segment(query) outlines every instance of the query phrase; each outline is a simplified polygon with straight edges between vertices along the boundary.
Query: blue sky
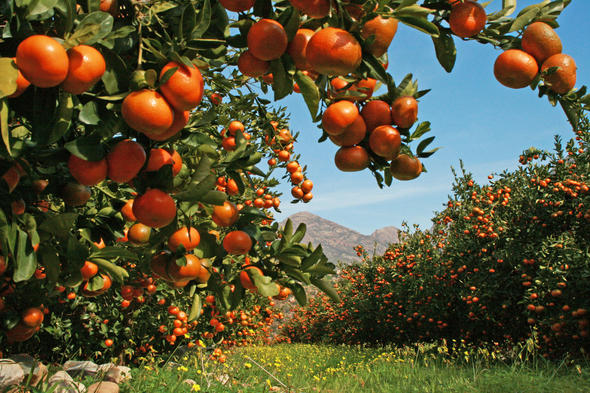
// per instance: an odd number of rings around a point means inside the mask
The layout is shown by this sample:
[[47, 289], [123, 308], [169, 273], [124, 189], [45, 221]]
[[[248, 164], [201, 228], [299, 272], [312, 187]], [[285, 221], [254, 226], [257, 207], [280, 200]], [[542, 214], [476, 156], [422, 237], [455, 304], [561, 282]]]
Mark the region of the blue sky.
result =
[[[391, 225], [399, 227], [404, 220], [411, 224], [419, 224], [422, 228], [429, 227], [433, 211], [441, 210], [449, 195], [452, 179], [451, 166], [459, 168], [459, 159], [463, 159], [466, 169], [474, 174], [477, 181], [486, 182], [488, 174], [517, 167], [519, 153], [532, 146], [549, 150], [553, 144], [553, 135], [558, 134], [567, 139], [572, 135], [565, 116], [559, 107], [552, 107], [545, 98], [541, 99], [529, 88], [517, 90], [506, 88], [496, 81], [493, 74], [494, 61], [501, 51], [490, 46], [456, 39], [457, 61], [452, 74], [446, 73], [436, 60], [430, 36], [401, 24], [389, 50], [389, 71], [398, 83], [408, 72], [418, 79], [420, 89], [433, 89], [430, 93], [420, 99], [419, 121], [430, 120], [435, 138], [431, 146], [441, 146], [440, 150], [423, 162], [429, 171], [413, 181], [405, 182], [395, 181], [390, 188], [379, 189], [370, 171], [347, 173], [338, 171], [332, 161], [337, 148], [329, 142], [316, 143], [321, 131], [311, 121], [301, 95], [295, 94], [282, 100], [278, 104], [287, 107], [291, 115], [291, 130], [301, 132], [295, 150], [303, 156], [299, 164], [308, 165], [308, 177], [314, 181], [314, 199], [308, 204], [290, 204], [290, 184], [285, 184], [280, 189], [283, 193], [282, 213], [275, 216], [279, 221], [298, 211], [308, 211], [368, 235], [376, 229]], [[590, 36], [590, 0], [573, 0], [558, 19], [561, 26], [557, 31], [563, 43], [563, 52], [573, 56], [577, 64], [577, 87], [590, 83], [590, 52], [587, 41]], [[489, 13], [501, 8], [501, 0], [495, 0], [485, 9]], [[540, 2], [518, 0], [518, 9]]]

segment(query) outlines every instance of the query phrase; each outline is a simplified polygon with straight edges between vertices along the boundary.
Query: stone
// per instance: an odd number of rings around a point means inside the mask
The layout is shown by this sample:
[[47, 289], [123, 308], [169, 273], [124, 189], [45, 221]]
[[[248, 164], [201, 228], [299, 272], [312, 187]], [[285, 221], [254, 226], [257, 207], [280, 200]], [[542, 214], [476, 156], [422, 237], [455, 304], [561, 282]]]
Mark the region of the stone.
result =
[[63, 366], [64, 370], [68, 372], [70, 375], [74, 376], [83, 375], [88, 376], [92, 376], [96, 375], [99, 371], [99, 367], [96, 363], [89, 361], [67, 361]]
[[197, 382], [192, 379], [186, 379], [181, 383], [186, 384], [192, 387], [193, 385], [197, 385]]
[[53, 393], [82, 393], [86, 392], [86, 387], [81, 383], [74, 381], [72, 377], [67, 372], [63, 371], [59, 371], [49, 378], [48, 385], [49, 383], [49, 390]]
[[97, 382], [93, 384], [88, 387], [87, 393], [119, 393], [119, 385], [113, 382], [105, 381], [100, 381], [102, 382]]
[[24, 380], [25, 376], [23, 369], [19, 365], [18, 363], [10, 359], [0, 359], [0, 391], [4, 391], [8, 387], [20, 384]]
[[114, 367], [110, 367], [106, 372], [103, 377], [105, 381], [113, 382], [119, 384], [130, 380], [131, 378], [130, 368], [123, 366], [113, 366]]

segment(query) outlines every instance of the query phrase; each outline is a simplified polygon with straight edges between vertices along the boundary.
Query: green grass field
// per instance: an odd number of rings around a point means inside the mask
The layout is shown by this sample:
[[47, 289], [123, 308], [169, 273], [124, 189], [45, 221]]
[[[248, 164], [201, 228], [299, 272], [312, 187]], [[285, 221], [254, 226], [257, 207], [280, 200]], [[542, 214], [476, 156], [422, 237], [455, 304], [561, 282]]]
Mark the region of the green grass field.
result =
[[[590, 365], [586, 362], [567, 361], [551, 362], [542, 359], [524, 360], [522, 354], [514, 354], [509, 358], [499, 352], [493, 352], [483, 349], [475, 350], [456, 345], [453, 357], [446, 346], [421, 345], [414, 347], [376, 349], [370, 348], [292, 344], [267, 347], [238, 348], [229, 353], [227, 362], [223, 364], [208, 360], [197, 353], [185, 356], [163, 367], [145, 365], [135, 371], [133, 380], [121, 388], [123, 393], [142, 392], [158, 393], [171, 392], [298, 392], [348, 393], [363, 392], [404, 393], [408, 392], [473, 393], [549, 393], [590, 392]], [[192, 379], [196, 384], [182, 383], [187, 378]]]

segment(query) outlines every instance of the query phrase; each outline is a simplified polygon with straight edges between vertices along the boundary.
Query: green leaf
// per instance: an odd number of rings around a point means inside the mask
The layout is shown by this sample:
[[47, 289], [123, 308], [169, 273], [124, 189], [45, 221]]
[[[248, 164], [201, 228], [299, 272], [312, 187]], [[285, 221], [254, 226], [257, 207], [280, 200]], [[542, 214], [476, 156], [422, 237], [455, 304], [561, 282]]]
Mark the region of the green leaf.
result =
[[111, 246], [108, 246], [93, 252], [90, 254], [89, 258], [106, 258], [110, 259], [119, 258], [127, 260], [138, 260], [139, 258], [138, 253], [128, 250], [124, 248]]
[[70, 153], [76, 156], [85, 160], [92, 161], [99, 161], [103, 158], [105, 154], [103, 146], [100, 144], [101, 138], [99, 135], [89, 135], [87, 136], [82, 136], [67, 143], [64, 146]]
[[425, 139], [420, 142], [417, 147], [417, 154], [420, 155], [424, 150], [435, 138], [436, 137], [432, 136]]
[[389, 167], [385, 167], [383, 170], [384, 176], [384, 181], [385, 183], [388, 187], [391, 186], [393, 179], [391, 172]]
[[288, 218], [283, 229], [283, 238], [286, 243], [290, 243], [293, 232], [293, 224], [291, 220], [289, 219]]
[[434, 36], [431, 37], [433, 41], [437, 58], [442, 67], [448, 72], [450, 73], [454, 67], [455, 62], [456, 58], [456, 49], [452, 35], [446, 32], [442, 32], [438, 37]]
[[13, 276], [13, 280], [16, 282], [28, 281], [33, 275], [37, 267], [37, 262], [36, 255], [29, 240], [27, 233], [19, 229], [18, 232], [18, 237], [15, 264], [15, 268]]
[[45, 268], [45, 272], [47, 276], [49, 283], [55, 283], [58, 281], [60, 272], [60, 261], [57, 250], [52, 246], [41, 244], [40, 248], [38, 251], [39, 261]]
[[186, 39], [190, 39], [192, 32], [196, 25], [196, 12], [191, 2], [187, 2], [185, 6], [181, 15], [180, 23], [178, 23], [178, 31], [177, 36]]
[[[103, 50], [102, 52], [106, 65], [105, 73], [102, 75], [101, 79], [104, 84], [106, 90], [109, 95], [113, 95], [120, 92], [126, 92], [128, 85], [128, 78], [129, 80], [127, 65], [116, 52], [108, 50]], [[119, 98], [120, 99], [124, 98], [124, 96]]]
[[91, 261], [99, 266], [99, 268], [103, 270], [109, 274], [114, 280], [120, 283], [124, 283], [125, 279], [129, 277], [129, 275], [126, 270], [104, 259], [100, 258], [92, 258]]
[[331, 282], [325, 279], [320, 279], [312, 277], [310, 280], [312, 284], [321, 290], [325, 293], [334, 301], [339, 302], [340, 298], [337, 293]]
[[299, 10], [294, 7], [287, 7], [283, 13], [279, 16], [278, 21], [283, 25], [288, 37], [288, 41], [291, 42], [296, 33], [299, 28], [300, 24], [300, 17]]
[[48, 17], [53, 16], [53, 8], [57, 5], [57, 0], [32, 0], [29, 4], [27, 10], [27, 14], [26, 19], [29, 20], [46, 19], [42, 17]]
[[316, 247], [316, 248], [313, 252], [302, 261], [301, 269], [304, 271], [310, 267], [316, 264], [324, 254], [323, 251], [321, 244]]
[[203, 34], [207, 31], [209, 27], [211, 22], [212, 12], [211, 5], [209, 0], [204, 0], [197, 17], [196, 25], [192, 31], [191, 38], [196, 39], [201, 38]]
[[197, 319], [201, 314], [202, 305], [200, 295], [198, 294], [193, 294], [193, 299], [188, 318], [189, 323], [190, 322]]
[[319, 90], [317, 86], [311, 78], [303, 73], [304, 72], [298, 70], [294, 76], [295, 81], [299, 88], [313, 120], [315, 120], [318, 112], [320, 99], [320, 94]]
[[396, 18], [400, 16], [402, 17], [406, 16], [407, 17], [424, 18], [428, 15], [434, 11], [428, 8], [422, 7], [416, 4], [414, 4], [401, 8], [397, 8], [394, 13]]
[[540, 15], [541, 15], [541, 7], [540, 6], [530, 8], [528, 11], [520, 14], [512, 23], [508, 32], [512, 32], [517, 31], [522, 29]]
[[16, 81], [18, 76], [18, 70], [12, 58], [4, 57], [6, 58], [0, 58], [0, 98], [6, 97], [12, 94], [16, 91], [17, 87]]
[[296, 255], [288, 253], [282, 253], [278, 255], [278, 257], [279, 261], [284, 264], [288, 266], [295, 267], [300, 267], [302, 259], [301, 256]]
[[97, 274], [88, 281], [88, 286], [85, 288], [89, 291], [98, 291], [102, 289], [104, 285], [104, 281], [103, 277], [99, 274]]
[[307, 303], [307, 298], [306, 293], [304, 287], [298, 284], [294, 284], [289, 286], [292, 290], [294, 296], [300, 306], [305, 306]]
[[395, 18], [401, 22], [411, 27], [428, 34], [433, 35], [438, 35], [439, 33], [438, 27], [434, 24], [430, 22], [425, 18], [412, 16], [398, 16], [395, 12], [394, 14]]
[[77, 239], [71, 234], [68, 238], [66, 252], [66, 257], [69, 263], [74, 264], [81, 264], [88, 258], [89, 254], [88, 248], [85, 246]]
[[421, 122], [416, 128], [414, 132], [410, 135], [410, 140], [416, 140], [431, 130], [430, 126], [430, 122], [426, 121], [425, 122]]
[[12, 154], [11, 151], [9, 135], [8, 118], [8, 106], [5, 100], [3, 98], [0, 102], [0, 130], [1, 128], [2, 139], [7, 150], [10, 155]]
[[273, 83], [272, 87], [274, 92], [274, 100], [277, 101], [281, 99], [290, 94], [293, 90], [293, 82], [291, 78], [286, 71], [285, 66], [281, 59], [277, 59], [270, 62], [270, 69], [273, 75]]
[[302, 240], [306, 233], [307, 228], [305, 223], [300, 223], [297, 228], [291, 240], [291, 243], [298, 243]]
[[79, 116], [80, 121], [86, 124], [93, 125], [97, 125], [100, 121], [100, 117], [98, 113], [98, 107], [96, 101], [89, 101], [84, 105], [80, 111]]
[[205, 194], [206, 194], [214, 188], [216, 182], [216, 178], [214, 174], [209, 174], [206, 178], [199, 182], [194, 182], [189, 185], [185, 191], [176, 194], [176, 199], [179, 201], [189, 201], [196, 202], [201, 200]]
[[50, 132], [47, 137], [46, 144], [52, 144], [56, 142], [66, 134], [71, 126], [74, 109], [74, 101], [71, 93], [60, 90], [59, 95], [59, 103], [54, 124]]
[[46, 216], [46, 218], [39, 227], [39, 229], [48, 233], [52, 234], [61, 239], [65, 239], [69, 234], [71, 230], [74, 226], [76, 222], [78, 217], [78, 213], [64, 213], [50, 216]]
[[227, 194], [223, 192], [215, 190], [211, 190], [213, 191], [209, 191], [204, 195], [200, 198], [200, 201], [204, 203], [215, 205], [223, 205], [223, 204], [227, 199]]
[[66, 41], [72, 46], [74, 46], [82, 44], [91, 45], [106, 37], [112, 30], [114, 19], [110, 14], [102, 11], [96, 11], [88, 14], [80, 23], [74, 32]]
[[278, 295], [279, 291], [279, 287], [276, 283], [272, 282], [271, 277], [261, 275], [257, 269], [247, 269], [245, 270], [250, 277], [257, 289], [259, 294], [263, 296], [274, 296]]
[[254, 15], [260, 17], [265, 18], [269, 17], [272, 12], [272, 4], [270, 0], [256, 0], [254, 5], [254, 9], [253, 11]]

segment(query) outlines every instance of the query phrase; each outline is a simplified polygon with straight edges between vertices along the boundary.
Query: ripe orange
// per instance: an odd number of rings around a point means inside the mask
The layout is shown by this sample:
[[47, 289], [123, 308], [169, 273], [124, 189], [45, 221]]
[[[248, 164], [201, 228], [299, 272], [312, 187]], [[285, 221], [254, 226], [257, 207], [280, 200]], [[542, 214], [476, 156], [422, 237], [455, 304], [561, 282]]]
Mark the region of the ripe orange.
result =
[[161, 148], [151, 148], [147, 164], [145, 168], [145, 172], [157, 171], [165, 165], [170, 165], [170, 166], [174, 165], [171, 154], [166, 150]]
[[168, 149], [167, 150], [171, 155], [173, 163], [172, 173], [174, 177], [175, 176], [178, 175], [178, 174], [182, 169], [183, 162], [181, 156], [176, 150]]
[[522, 37], [521, 44], [522, 49], [531, 55], [536, 59], [538, 64], [543, 64], [544, 61], [553, 55], [561, 53], [562, 49], [562, 44], [560, 38], [552, 27], [545, 23], [541, 22], [534, 22], [527, 27], [524, 32]]
[[306, 194], [311, 192], [313, 188], [313, 182], [310, 180], [305, 180], [301, 185], [301, 190]]
[[36, 327], [42, 324], [44, 318], [44, 314], [42, 310], [36, 307], [32, 307], [25, 310], [21, 315], [21, 322], [25, 325], [29, 327]]
[[170, 253], [166, 252], [160, 252], [152, 257], [150, 263], [150, 267], [153, 274], [167, 281], [171, 281], [171, 278], [168, 273], [168, 269], [169, 263], [175, 263], [175, 261]]
[[499, 55], [494, 64], [494, 75], [499, 82], [505, 86], [516, 89], [525, 87], [531, 84], [535, 78], [538, 72], [538, 66], [536, 60], [529, 54], [523, 51], [516, 49], [509, 49]]
[[576, 80], [576, 72], [577, 68], [574, 60], [571, 56], [564, 54], [557, 54], [548, 58], [542, 65], [541, 72], [543, 72], [553, 67], [559, 67], [556, 71], [548, 75], [544, 76], [544, 81], [546, 85], [548, 85], [551, 90], [559, 94], [566, 94], [575, 86]]
[[381, 125], [388, 125], [392, 124], [391, 107], [387, 102], [380, 100], [374, 100], [366, 103], [360, 112], [365, 122], [367, 130], [370, 133], [377, 127]]
[[288, 0], [292, 5], [303, 13], [307, 15], [311, 18], [322, 18], [328, 15], [330, 10], [330, 0]]
[[98, 266], [94, 263], [89, 261], [85, 261], [83, 266], [80, 270], [81, 275], [83, 279], [83, 280], [87, 281], [98, 273]]
[[106, 292], [111, 287], [112, 283], [111, 277], [105, 274], [100, 274], [103, 280], [103, 287], [100, 289], [96, 291], [89, 291], [88, 288], [88, 282], [86, 282], [83, 286], [82, 290], [82, 294], [86, 297], [94, 297], [102, 294]]
[[307, 60], [306, 53], [307, 44], [311, 38], [315, 33], [313, 30], [304, 28], [302, 29], [298, 29], [295, 35], [291, 41], [288, 45], [287, 52], [290, 55], [294, 62], [296, 67], [300, 70], [307, 70], [311, 69], [311, 66]]
[[377, 57], [380, 57], [385, 54], [395, 35], [398, 27], [398, 20], [394, 18], [385, 18], [378, 16], [364, 23], [361, 33], [362, 37], [366, 39], [370, 37], [374, 37], [373, 41], [368, 48], [370, 53]]
[[100, 0], [100, 4], [99, 6], [100, 10], [104, 12], [108, 12], [110, 14], [114, 17], [117, 17], [119, 8], [118, 5], [118, 0]]
[[68, 50], [67, 53], [69, 63], [67, 76], [61, 86], [64, 90], [73, 94], [80, 94], [90, 89], [102, 76], [106, 69], [106, 64], [104, 58], [100, 52], [91, 46], [85, 45], [78, 45]]
[[235, 136], [238, 131], [244, 134], [245, 128], [242, 122], [235, 120], [234, 120], [229, 123], [228, 127], [228, 131], [230, 135]]
[[449, 19], [449, 24], [453, 33], [460, 37], [466, 38], [475, 36], [481, 32], [485, 26], [487, 19], [486, 13], [483, 7], [475, 1], [468, 0], [464, 2], [453, 6]]
[[180, 132], [188, 123], [190, 115], [190, 111], [184, 111], [174, 110], [174, 119], [172, 124], [169, 129], [165, 132], [161, 134], [152, 134], [146, 135], [151, 139], [157, 141], [163, 141], [167, 140], [171, 138]]
[[199, 233], [196, 229], [192, 227], [188, 228], [186, 227], [182, 227], [173, 233], [168, 239], [168, 247], [171, 251], [175, 252], [181, 243], [186, 251], [191, 251], [199, 245], [200, 241], [200, 237]]
[[343, 133], [336, 135], [330, 135], [329, 138], [335, 145], [340, 146], [352, 146], [361, 142], [364, 138], [366, 134], [367, 129], [363, 118], [359, 115], [350, 126], [347, 127]]
[[403, 97], [398, 97], [392, 104], [391, 109], [392, 119], [393, 123], [397, 125], [401, 128], [410, 128], [414, 123], [417, 119], [418, 108], [418, 104], [414, 97], [410, 96], [405, 96]]
[[[17, 81], [16, 79], [17, 88], [15, 92], [8, 96], [8, 98], [14, 98], [18, 97], [23, 94], [26, 89], [30, 86], [30, 82], [23, 76], [20, 70], [17, 70]], [[14, 57], [13, 59], [14, 60], [16, 65], [16, 60]]]
[[247, 35], [247, 40], [248, 48], [252, 55], [261, 60], [268, 61], [278, 59], [286, 51], [288, 43], [287, 35], [283, 26], [278, 22], [274, 20], [264, 18], [252, 25]]
[[235, 137], [227, 137], [222, 139], [222, 145], [223, 149], [227, 151], [231, 151], [235, 150], [237, 146], [236, 143]]
[[155, 228], [163, 227], [171, 223], [174, 219], [176, 215], [176, 207], [175, 202], [170, 195], [158, 189], [151, 189], [136, 198], [133, 204], [133, 212], [139, 221], [145, 225]]
[[345, 100], [339, 101], [328, 106], [322, 117], [322, 128], [330, 135], [338, 135], [344, 133], [348, 127], [349, 127], [356, 121], [359, 116], [359, 111], [355, 104]]
[[253, 243], [251, 238], [246, 232], [240, 231], [232, 231], [225, 236], [222, 244], [227, 253], [233, 255], [244, 255], [248, 253], [252, 247]]
[[369, 145], [371, 149], [375, 154], [388, 160], [392, 160], [399, 154], [401, 146], [401, 136], [397, 129], [388, 125], [383, 125], [374, 129], [369, 138]]
[[192, 254], [185, 254], [186, 264], [183, 266], [179, 266], [174, 259], [170, 260], [168, 266], [168, 272], [173, 281], [189, 281], [196, 278], [201, 274], [201, 270], [206, 268], [203, 267], [199, 258]]
[[237, 221], [238, 217], [238, 211], [235, 205], [231, 202], [225, 201], [223, 205], [218, 206], [214, 206], [212, 217], [212, 220], [219, 226], [224, 227], [228, 227], [232, 225]]
[[74, 155], [70, 155], [68, 162], [68, 168], [73, 177], [81, 184], [88, 186], [93, 186], [103, 181], [107, 177], [108, 167], [106, 158], [104, 158], [99, 161], [88, 161], [80, 158]]
[[293, 197], [297, 199], [301, 199], [302, 198], [304, 194], [303, 190], [298, 186], [296, 186], [292, 188], [291, 193]]
[[68, 182], [62, 189], [62, 197], [66, 205], [69, 206], [76, 207], [84, 205], [90, 199], [91, 193], [89, 188], [85, 186], [78, 183]]
[[334, 75], [345, 75], [354, 72], [359, 66], [362, 60], [362, 49], [358, 41], [348, 31], [341, 29], [332, 27], [328, 27], [318, 31], [312, 36], [307, 45], [306, 52], [307, 60], [314, 71], [321, 74]]
[[108, 171], [108, 177], [112, 180], [119, 183], [125, 183], [133, 179], [139, 172], [146, 160], [146, 154], [144, 149], [139, 143], [126, 139], [116, 144], [107, 155]]
[[127, 234], [129, 242], [134, 245], [144, 245], [148, 243], [150, 238], [151, 232], [151, 227], [150, 227], [139, 222], [132, 225], [129, 229]]
[[262, 60], [254, 56], [250, 50], [246, 50], [239, 56], [237, 65], [239, 70], [242, 74], [250, 77], [257, 78], [262, 76], [266, 74], [270, 69], [270, 62]]
[[[372, 78], [363, 79], [354, 83], [351, 85], [343, 79], [336, 77], [330, 81], [331, 90], [328, 91], [328, 94], [331, 99], [343, 99], [351, 101], [363, 101], [371, 97], [376, 84], [376, 80]], [[362, 93], [357, 95], [346, 95], [350, 92], [355, 93]]]
[[142, 89], [131, 93], [124, 98], [121, 108], [122, 116], [128, 126], [137, 131], [149, 135], [153, 135], [157, 136], [166, 133], [172, 125], [174, 120], [174, 113], [171, 107], [166, 100], [163, 95], [155, 91], [147, 89]]
[[34, 35], [25, 39], [18, 45], [16, 53], [16, 63], [18, 68], [26, 79], [35, 86], [45, 88], [57, 86], [65, 80], [68, 73], [68, 57], [67, 53], [60, 43], [48, 36], [44, 35]]
[[179, 111], [189, 111], [198, 106], [202, 99], [204, 91], [204, 81], [200, 71], [195, 65], [191, 67], [175, 62], [168, 62], [162, 69], [160, 73], [160, 79], [169, 70], [173, 68], [178, 68], [166, 82], [160, 85], [160, 90], [170, 105], [175, 109]]
[[256, 290], [256, 286], [255, 285], [252, 281], [247, 271], [248, 270], [252, 269], [252, 271], [256, 271], [257, 272], [262, 276], [264, 275], [262, 270], [259, 268], [255, 266], [248, 266], [243, 270], [241, 271], [239, 276], [241, 285], [246, 289], [251, 290]]
[[254, 6], [255, 0], [219, 0], [219, 3], [225, 8], [230, 11], [237, 12], [241, 12], [246, 11]]
[[342, 147], [336, 152], [335, 157], [335, 163], [338, 169], [345, 172], [349, 172], [360, 171], [368, 167], [369, 161], [369, 156], [367, 152], [364, 147], [358, 146], [353, 146], [351, 147]]
[[130, 222], [138, 221], [132, 211], [134, 199], [129, 199], [121, 209], [121, 212], [123, 216], [127, 221], [132, 221]]
[[390, 170], [394, 178], [401, 180], [410, 180], [414, 179], [418, 177], [422, 171], [422, 165], [418, 158], [410, 156], [406, 154], [399, 154], [391, 163]]

